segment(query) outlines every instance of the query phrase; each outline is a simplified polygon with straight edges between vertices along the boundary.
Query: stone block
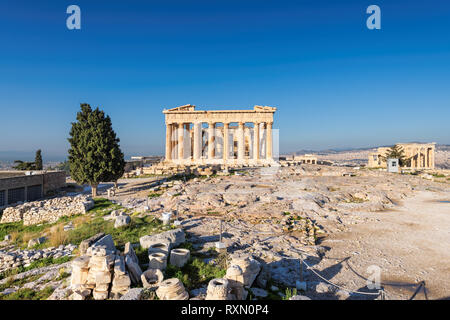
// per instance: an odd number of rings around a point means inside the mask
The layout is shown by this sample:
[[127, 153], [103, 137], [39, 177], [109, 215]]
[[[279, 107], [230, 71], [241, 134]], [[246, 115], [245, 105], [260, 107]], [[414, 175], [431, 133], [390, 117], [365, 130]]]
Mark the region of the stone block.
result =
[[160, 300], [189, 300], [189, 295], [185, 289], [184, 286], [180, 280], [176, 278], [172, 278], [163, 281], [155, 292]]
[[88, 248], [94, 243], [106, 235], [103, 233], [99, 233], [89, 238], [84, 240], [81, 242], [79, 247], [81, 256], [82, 255], [85, 255]]
[[93, 291], [93, 296], [95, 300], [104, 300], [108, 299], [108, 291], [99, 291], [95, 289]]
[[162, 272], [158, 269], [149, 269], [142, 273], [141, 278], [144, 288], [157, 288], [161, 282], [162, 282], [164, 277]]
[[173, 249], [170, 253], [170, 264], [181, 268], [182, 267], [189, 261], [190, 256], [190, 252], [188, 249], [176, 248], [178, 249]]
[[111, 235], [106, 235], [104, 236], [91, 245], [91, 247], [104, 247], [108, 250], [115, 252], [116, 250], [114, 243], [114, 242]]
[[95, 273], [95, 282], [97, 286], [100, 284], [109, 284], [111, 281], [111, 272], [105, 271], [99, 271]]
[[132, 288], [125, 294], [119, 299], [122, 300], [140, 300], [142, 296], [143, 289], [141, 288]]
[[168, 256], [170, 249], [169, 250], [170, 244], [170, 242], [158, 242], [151, 244], [148, 249], [148, 253], [149, 255], [153, 253], [162, 253]]
[[133, 259], [129, 256], [131, 255], [126, 255], [125, 260], [126, 266], [129, 273], [130, 278], [133, 284], [139, 284], [141, 277], [142, 271], [138, 263], [135, 263]]
[[217, 279], [212, 279], [209, 283], [207, 289], [207, 294], [205, 300], [228, 300], [229, 298], [229, 283], [227, 279], [221, 278], [215, 278]]
[[185, 242], [185, 235], [184, 230], [180, 229], [171, 230], [153, 235], [149, 235], [141, 237], [140, 240], [141, 247], [145, 248], [149, 248], [151, 244], [158, 243], [170, 243], [169, 248], [173, 248], [179, 246], [180, 244]]
[[91, 257], [86, 255], [85, 255], [75, 258], [72, 262], [72, 266], [74, 266], [80, 268], [88, 268], [89, 262]]
[[115, 222], [114, 227], [117, 228], [123, 227], [129, 225], [131, 222], [131, 218], [129, 216], [125, 215], [120, 215], [122, 216], [118, 216], [115, 218]]
[[166, 269], [167, 265], [167, 256], [163, 253], [153, 253], [149, 255], [149, 269], [158, 269], [162, 270]]
[[129, 242], [128, 241], [125, 245], [124, 254], [124, 256], [130, 256], [130, 258], [134, 263], [138, 264], [139, 262], [139, 261], [133, 248], [132, 244]]

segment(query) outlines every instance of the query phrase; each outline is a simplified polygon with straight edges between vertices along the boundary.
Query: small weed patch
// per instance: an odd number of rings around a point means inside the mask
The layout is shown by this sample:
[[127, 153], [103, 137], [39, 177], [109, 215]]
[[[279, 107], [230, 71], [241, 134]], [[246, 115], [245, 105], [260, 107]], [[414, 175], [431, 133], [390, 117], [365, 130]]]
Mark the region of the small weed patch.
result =
[[54, 290], [52, 287], [49, 286], [47, 287], [41, 291], [37, 291], [30, 289], [20, 289], [17, 291], [13, 293], [6, 295], [0, 295], [0, 300], [45, 300], [52, 294]]
[[222, 278], [226, 274], [226, 269], [205, 262], [199, 258], [191, 258], [189, 262], [184, 266], [180, 268], [170, 265], [168, 265], [165, 272], [166, 278], [170, 278], [174, 277], [178, 279], [183, 282], [184, 286], [189, 290], [200, 287], [201, 285], [209, 283], [209, 281], [215, 278]]

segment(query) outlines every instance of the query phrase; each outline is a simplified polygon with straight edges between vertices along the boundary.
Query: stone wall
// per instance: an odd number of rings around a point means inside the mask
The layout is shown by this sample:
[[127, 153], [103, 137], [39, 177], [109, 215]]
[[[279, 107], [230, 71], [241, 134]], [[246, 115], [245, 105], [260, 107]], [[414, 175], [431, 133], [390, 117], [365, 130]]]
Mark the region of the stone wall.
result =
[[54, 172], [46, 172], [43, 176], [43, 189], [44, 195], [46, 195], [51, 191], [53, 191], [62, 188], [66, 186], [66, 172], [62, 171], [58, 171]]
[[39, 174], [37, 175], [32, 175], [26, 176], [26, 175], [10, 177], [6, 178], [0, 179], [0, 190], [5, 190], [23, 187], [27, 186], [38, 185], [43, 184], [43, 175]]
[[11, 205], [27, 201], [39, 199], [43, 197], [51, 195], [51, 192], [62, 188], [66, 186], [66, 173], [62, 171], [53, 171], [49, 172], [45, 171], [33, 171], [31, 175], [26, 175], [24, 171], [9, 171], [5, 172], [0, 172], [0, 192], [2, 192], [2, 196], [0, 200], [0, 207]]
[[46, 222], [56, 222], [61, 217], [87, 213], [86, 212], [94, 206], [94, 201], [88, 196], [79, 195], [74, 197], [70, 196], [66, 197], [60, 197], [47, 200], [30, 202], [5, 209], [1, 218], [0, 223], [4, 223], [21, 221], [23, 220], [24, 225], [31, 225]]

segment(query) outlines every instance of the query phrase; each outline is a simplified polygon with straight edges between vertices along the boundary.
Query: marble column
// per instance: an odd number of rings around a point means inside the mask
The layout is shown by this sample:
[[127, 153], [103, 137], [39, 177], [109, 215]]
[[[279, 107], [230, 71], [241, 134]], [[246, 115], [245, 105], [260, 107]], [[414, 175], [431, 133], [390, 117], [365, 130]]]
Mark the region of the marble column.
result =
[[271, 160], [272, 158], [272, 127], [273, 123], [272, 122], [268, 122], [270, 123], [267, 123], [266, 140], [266, 158], [267, 160]]
[[434, 154], [435, 149], [433, 148], [431, 148], [431, 154], [430, 159], [431, 157], [431, 161], [430, 165], [433, 170], [435, 167], [435, 152]]
[[194, 160], [199, 160], [201, 156], [201, 123], [197, 122], [195, 123], [194, 124], [194, 149], [193, 147], [194, 153], [193, 151], [194, 155], [193, 156]]
[[416, 168], [420, 168], [420, 149], [417, 149], [417, 157]]
[[183, 123], [179, 123], [178, 126], [178, 148], [178, 158], [179, 160], [183, 160], [184, 158], [184, 125]]
[[238, 147], [238, 159], [240, 160], [244, 160], [245, 156], [245, 143], [244, 128], [244, 124], [243, 122], [239, 122], [239, 126]]
[[165, 156], [165, 160], [170, 160], [172, 159], [171, 154], [172, 156], [172, 146], [171, 142], [172, 130], [172, 124], [166, 124], [166, 145]]
[[191, 151], [190, 142], [191, 142], [190, 135], [190, 123], [186, 123], [184, 124], [184, 128], [183, 141], [184, 141], [183, 145], [184, 153], [183, 151], [184, 157], [184, 159], [190, 159], [191, 155]]
[[259, 132], [260, 138], [260, 151], [259, 155], [263, 157], [265, 160], [266, 154], [266, 123], [264, 122], [260, 124], [260, 134]]
[[259, 122], [255, 122], [254, 125], [254, 137], [253, 158], [254, 160], [258, 160], [259, 159], [260, 147], [259, 149], [260, 143], [260, 124]]
[[215, 140], [214, 136], [215, 130], [215, 123], [211, 122], [209, 123], [208, 124], [208, 159], [214, 159], [214, 140]]
[[229, 141], [229, 123], [223, 123], [224, 130], [223, 131], [223, 157], [224, 163], [225, 165], [228, 159], [229, 147], [229, 145], [228, 147]]

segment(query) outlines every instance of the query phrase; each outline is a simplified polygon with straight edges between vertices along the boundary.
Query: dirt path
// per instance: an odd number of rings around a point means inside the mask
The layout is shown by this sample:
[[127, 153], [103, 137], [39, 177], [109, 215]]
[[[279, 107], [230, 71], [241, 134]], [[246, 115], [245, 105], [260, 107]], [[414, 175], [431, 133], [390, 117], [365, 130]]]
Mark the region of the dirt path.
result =
[[[381, 269], [381, 282], [387, 293], [388, 298], [401, 299], [409, 299], [414, 292], [420, 281], [425, 280], [429, 299], [436, 299], [450, 298], [450, 203], [441, 201], [450, 200], [450, 193], [420, 192], [414, 197], [408, 199], [395, 211], [383, 212], [361, 213], [365, 216], [379, 219], [379, 221], [352, 225], [349, 232], [332, 234], [320, 244], [330, 249], [325, 256], [339, 258], [338, 260], [324, 259], [314, 267], [323, 271], [327, 278], [348, 288], [364, 290], [366, 283], [365, 278], [371, 274], [366, 269], [371, 265], [378, 265]], [[425, 299], [422, 292], [417, 295], [416, 299]], [[341, 260], [349, 256], [347, 261]]]

